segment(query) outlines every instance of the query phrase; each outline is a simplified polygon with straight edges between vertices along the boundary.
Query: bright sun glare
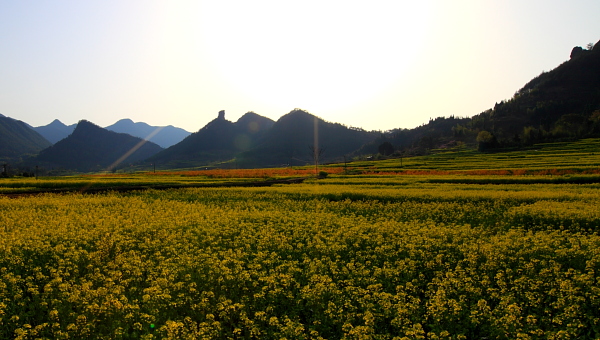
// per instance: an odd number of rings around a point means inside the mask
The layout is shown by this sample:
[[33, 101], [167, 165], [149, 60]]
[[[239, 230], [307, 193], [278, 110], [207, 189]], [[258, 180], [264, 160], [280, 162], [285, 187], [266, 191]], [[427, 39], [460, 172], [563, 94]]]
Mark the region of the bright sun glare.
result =
[[202, 42], [210, 52], [216, 72], [221, 73], [231, 85], [255, 100], [282, 111], [297, 107], [316, 112], [335, 110], [351, 107], [376, 96], [401, 78], [410, 68], [420, 47], [428, 24], [428, 9], [426, 4], [404, 1], [366, 2], [340, 1], [313, 1], [291, 2], [284, 1], [236, 2], [234, 7], [230, 2], [213, 1], [202, 7], [204, 36]]

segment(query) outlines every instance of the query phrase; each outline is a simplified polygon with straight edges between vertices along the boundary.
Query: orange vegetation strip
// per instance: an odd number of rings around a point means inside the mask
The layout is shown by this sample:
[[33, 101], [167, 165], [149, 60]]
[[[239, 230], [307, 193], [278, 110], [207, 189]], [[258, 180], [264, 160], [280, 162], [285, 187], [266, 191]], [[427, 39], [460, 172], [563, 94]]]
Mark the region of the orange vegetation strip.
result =
[[[214, 178], [260, 178], [284, 176], [307, 176], [316, 174], [314, 169], [275, 168], [271, 169], [216, 169], [192, 171], [163, 171], [155, 173], [147, 173], [147, 175], [168, 176], [168, 175], [191, 176], [204, 176]], [[330, 174], [335, 174], [344, 172], [342, 168], [328, 168], [323, 170]]]
[[117, 178], [122, 177], [122, 178], [131, 176], [131, 174], [92, 174], [88, 175], [84, 175], [81, 177], [94, 177], [111, 178]]
[[361, 172], [362, 174], [367, 175], [395, 176], [396, 175], [465, 175], [488, 176], [524, 176], [522, 175], [537, 176], [553, 175], [556, 176], [590, 174], [600, 174], [600, 169], [554, 169], [538, 170], [516, 169], [511, 170], [441, 170], [413, 170], [397, 171], [373, 170]]
[[[556, 169], [534, 170], [522, 169], [500, 170], [415, 170], [391, 171], [374, 169], [362, 170], [349, 168], [354, 174], [386, 176], [413, 175], [413, 176], [446, 175], [494, 176], [540, 176], [551, 175], [558, 176], [569, 175], [600, 174], [600, 169]], [[162, 171], [154, 173], [150, 172], [144, 174], [151, 176], [205, 176], [211, 178], [262, 178], [292, 176], [310, 176], [315, 174], [315, 169], [266, 168], [264, 169], [218, 169], [186, 171]], [[334, 168], [323, 168], [322, 170], [330, 174], [340, 174], [345, 171], [341, 166]], [[87, 175], [90, 177], [126, 177], [131, 175], [113, 174], [104, 174], [100, 175]]]

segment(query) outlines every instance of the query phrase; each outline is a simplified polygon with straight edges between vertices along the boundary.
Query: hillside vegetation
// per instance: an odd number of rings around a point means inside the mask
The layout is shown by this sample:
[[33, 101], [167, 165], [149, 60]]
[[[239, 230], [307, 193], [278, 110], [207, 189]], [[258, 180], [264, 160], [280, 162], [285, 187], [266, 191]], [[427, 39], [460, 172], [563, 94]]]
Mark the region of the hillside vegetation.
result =
[[572, 58], [551, 71], [544, 72], [516, 91], [513, 98], [496, 103], [492, 108], [470, 118], [448, 117], [440, 117], [414, 129], [393, 129], [383, 137], [363, 147], [363, 153], [377, 153], [377, 146], [386, 141], [391, 142], [399, 153], [413, 153], [422, 154], [433, 148], [465, 144], [481, 151], [492, 151], [496, 149], [507, 148], [516, 149], [536, 143], [558, 141], [600, 136], [600, 44], [596, 44], [593, 50], [578, 49], [579, 53], [572, 54]]
[[24, 122], [0, 115], [0, 162], [6, 163], [21, 159], [27, 155], [32, 155], [51, 145], [51, 143], [39, 134], [27, 126]]

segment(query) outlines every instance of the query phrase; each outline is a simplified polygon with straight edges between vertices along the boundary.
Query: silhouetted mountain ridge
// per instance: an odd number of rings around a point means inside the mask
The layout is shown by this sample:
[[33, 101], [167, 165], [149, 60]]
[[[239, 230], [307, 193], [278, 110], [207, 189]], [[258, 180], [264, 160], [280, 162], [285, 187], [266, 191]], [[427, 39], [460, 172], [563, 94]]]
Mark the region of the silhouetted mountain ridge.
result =
[[86, 172], [95, 171], [110, 170], [114, 167], [143, 160], [159, 152], [162, 148], [154, 143], [122, 133], [118, 133], [104, 129], [86, 120], [82, 120], [77, 125], [72, 134], [40, 152], [38, 156], [27, 161], [30, 165], [39, 164], [48, 167], [56, 167]]
[[45, 126], [34, 127], [33, 129], [44, 137], [53, 144], [60, 140], [65, 138], [72, 133], [75, 128], [77, 124], [73, 124], [68, 126], [63, 123], [60, 120], [56, 119], [49, 124]]
[[378, 133], [365, 131], [361, 129], [352, 129], [338, 123], [331, 123], [300, 109], [296, 109], [281, 117], [265, 135], [256, 147], [239, 155], [241, 165], [258, 166], [304, 165], [314, 163], [314, 149], [320, 150], [319, 162], [343, 161], [345, 156], [349, 155], [363, 145], [375, 139]]
[[231, 160], [238, 153], [252, 148], [256, 142], [265, 132], [269, 128], [273, 125], [273, 121], [268, 118], [259, 115], [253, 112], [249, 112], [245, 114], [235, 123], [225, 119], [225, 112], [221, 111], [218, 116], [197, 132], [193, 133], [177, 144], [170, 147], [151, 158], [149, 161], [161, 163], [169, 163], [175, 166], [185, 166], [186, 164], [220, 162]]
[[6, 162], [11, 161], [18, 160], [28, 154], [35, 154], [52, 144], [38, 133], [31, 129], [29, 127], [26, 123], [0, 114], [0, 161]]
[[[515, 148], [539, 142], [588, 137], [600, 137], [600, 48], [598, 44], [591, 50], [573, 48], [570, 59], [549, 72], [544, 72], [528, 82], [510, 99], [501, 101], [492, 108], [470, 118], [438, 117], [414, 129], [395, 129], [382, 133], [347, 127], [338, 123], [331, 123], [298, 108], [274, 121], [250, 111], [234, 123], [225, 119], [225, 111], [219, 112], [218, 117], [196, 132], [189, 135], [179, 142], [162, 151], [145, 144], [125, 161], [144, 160], [160, 164], [164, 167], [195, 167], [208, 165], [230, 167], [259, 167], [309, 164], [313, 162], [314, 149], [320, 150], [320, 162], [341, 161], [352, 156], [378, 153], [381, 145], [391, 143], [393, 149], [406, 153], [421, 153], [431, 149], [465, 145], [477, 146], [483, 150], [505, 147]], [[94, 171], [108, 166], [141, 140], [125, 141], [125, 135], [106, 130], [83, 120], [68, 137], [40, 153], [39, 159], [57, 163], [64, 167]], [[134, 123], [128, 118], [113, 124], [112, 128], [145, 137], [158, 129], [143, 123]], [[55, 119], [48, 127], [65, 128], [64, 124]], [[109, 132], [116, 135], [105, 135]]]
[[126, 133], [136, 137], [143, 138], [155, 143], [164, 148], [167, 148], [182, 141], [186, 137], [190, 135], [190, 132], [180, 128], [175, 127], [171, 125], [165, 126], [152, 126], [143, 122], [134, 122], [130, 119], [122, 119], [111, 125], [106, 127], [107, 130], [122, 133]]
[[[483, 150], [505, 147], [513, 148], [540, 142], [588, 137], [600, 137], [600, 40], [592, 50], [582, 50], [571, 55], [571, 59], [548, 72], [544, 72], [528, 82], [510, 99], [498, 103], [492, 108], [470, 118], [439, 117], [427, 124], [410, 130], [402, 129], [394, 129], [384, 137], [396, 147], [419, 153], [429, 149], [461, 142], [470, 145], [477, 145]], [[380, 139], [364, 147], [363, 151], [376, 149], [376, 144], [383, 140]], [[486, 139], [476, 138], [483, 132], [490, 133]]]
[[264, 132], [271, 128], [275, 122], [269, 118], [261, 116], [253, 112], [247, 112], [235, 122], [236, 127], [243, 133], [254, 134]]
[[376, 134], [358, 129], [351, 129], [340, 124], [327, 122], [303, 110], [296, 109], [281, 117], [277, 122], [252, 112], [247, 113], [234, 123], [225, 119], [224, 111], [220, 112], [218, 117], [197, 132], [189, 136], [180, 143], [161, 152], [149, 160], [175, 167], [189, 166], [203, 164], [220, 163], [219, 166], [226, 166], [222, 162], [230, 162], [230, 167], [258, 167], [307, 164], [313, 163], [311, 148], [316, 147], [322, 151], [321, 161], [343, 160], [344, 156], [355, 150], [365, 143], [375, 138]]

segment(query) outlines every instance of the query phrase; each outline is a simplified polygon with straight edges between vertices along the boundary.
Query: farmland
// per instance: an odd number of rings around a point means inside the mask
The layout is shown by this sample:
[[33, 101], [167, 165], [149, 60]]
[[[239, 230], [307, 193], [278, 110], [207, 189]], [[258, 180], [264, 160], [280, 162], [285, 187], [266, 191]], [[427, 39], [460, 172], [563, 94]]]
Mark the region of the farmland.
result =
[[599, 162], [595, 139], [578, 144], [542, 147], [533, 153], [529, 165], [515, 154], [468, 155], [461, 151], [403, 160], [387, 160], [322, 167], [330, 174], [324, 179], [309, 178], [301, 184], [277, 184], [267, 187], [197, 187], [85, 193], [85, 187], [186, 183], [198, 185], [232, 180], [251, 181], [307, 175], [283, 170], [149, 173], [31, 179], [3, 179], [0, 192], [11, 193], [46, 188], [79, 188], [74, 193], [49, 193], [17, 198], [0, 197], [0, 338], [37, 339], [283, 339], [538, 339], [600, 338], [600, 208]]

